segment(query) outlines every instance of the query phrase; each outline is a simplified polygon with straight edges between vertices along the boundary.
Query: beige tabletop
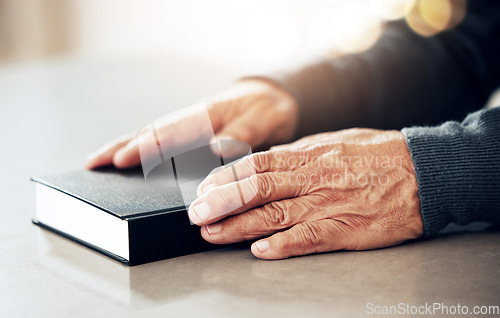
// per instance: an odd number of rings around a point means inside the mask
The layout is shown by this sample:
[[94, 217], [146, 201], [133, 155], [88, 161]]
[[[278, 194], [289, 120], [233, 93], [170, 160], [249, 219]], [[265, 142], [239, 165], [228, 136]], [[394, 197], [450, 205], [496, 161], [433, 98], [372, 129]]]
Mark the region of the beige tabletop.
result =
[[464, 228], [453, 227], [437, 238], [374, 251], [329, 253], [277, 261], [265, 261], [254, 258], [246, 246], [226, 248], [143, 265], [131, 268], [65, 239], [32, 225], [30, 220], [34, 213], [34, 187], [29, 181], [29, 176], [78, 168], [85, 154], [111, 138], [148, 123], [171, 110], [196, 102], [240, 75], [238, 70], [230, 70], [181, 57], [164, 56], [145, 60], [109, 60], [61, 59], [35, 64], [0, 67], [1, 182], [0, 187], [1, 216], [0, 227], [0, 317], [260, 317], [345, 317], [388, 316], [368, 314], [370, 306], [424, 306], [436, 303], [448, 306], [468, 306], [469, 312], [476, 306], [500, 306], [500, 233], [478, 224]]

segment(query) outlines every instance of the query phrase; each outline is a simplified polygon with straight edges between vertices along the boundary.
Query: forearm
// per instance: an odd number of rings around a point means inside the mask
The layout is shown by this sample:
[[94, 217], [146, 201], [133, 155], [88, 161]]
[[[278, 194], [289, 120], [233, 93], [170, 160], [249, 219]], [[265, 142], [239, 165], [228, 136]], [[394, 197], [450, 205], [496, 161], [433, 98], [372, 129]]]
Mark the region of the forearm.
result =
[[476, 221], [482, 221], [494, 223], [500, 222], [500, 129], [500, 107], [479, 111], [470, 115], [461, 123], [451, 121], [436, 127], [422, 127], [406, 128], [402, 130], [408, 145], [416, 171], [424, 230], [427, 235], [435, 233], [451, 222], [463, 225]]
[[300, 109], [300, 119], [297, 137], [314, 133], [358, 126], [388, 129], [399, 129], [406, 126], [429, 124], [436, 124], [445, 120], [463, 118], [466, 114], [483, 106], [489, 95], [500, 83], [500, 62], [498, 58], [500, 50], [495, 37], [500, 19], [499, 6], [493, 2], [475, 1], [470, 3], [468, 12], [463, 22], [456, 28], [433, 37], [423, 37], [413, 32], [404, 21], [390, 23], [379, 41], [370, 49], [364, 52], [321, 61], [270, 76], [274, 80], [283, 86], [297, 99]]

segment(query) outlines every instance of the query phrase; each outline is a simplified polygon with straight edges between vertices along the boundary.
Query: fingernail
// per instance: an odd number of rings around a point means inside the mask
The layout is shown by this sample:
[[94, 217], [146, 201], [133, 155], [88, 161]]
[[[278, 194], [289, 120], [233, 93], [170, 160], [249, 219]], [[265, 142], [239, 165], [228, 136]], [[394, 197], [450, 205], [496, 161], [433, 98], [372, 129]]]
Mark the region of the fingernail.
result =
[[211, 190], [215, 188], [217, 186], [213, 183], [211, 183], [203, 187], [202, 192], [202, 193], [206, 193]]
[[211, 213], [209, 205], [205, 202], [203, 202], [198, 204], [193, 207], [198, 217], [204, 221], [208, 219], [210, 217], [210, 213]]
[[256, 246], [260, 253], [262, 253], [266, 252], [269, 248], [270, 245], [268, 241], [266, 240], [262, 241], [259, 241], [255, 243]]
[[214, 223], [216, 224], [207, 225], [206, 228], [207, 232], [211, 235], [218, 233], [219, 233], [222, 227], [220, 223]]

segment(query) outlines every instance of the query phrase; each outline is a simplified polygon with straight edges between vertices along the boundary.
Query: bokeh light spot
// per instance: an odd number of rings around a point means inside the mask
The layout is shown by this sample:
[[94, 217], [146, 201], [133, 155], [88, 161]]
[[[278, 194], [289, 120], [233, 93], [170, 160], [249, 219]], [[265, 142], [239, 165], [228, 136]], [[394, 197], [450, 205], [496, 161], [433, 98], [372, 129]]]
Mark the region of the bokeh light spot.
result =
[[370, 6], [373, 11], [380, 17], [387, 20], [395, 20], [403, 18], [411, 9], [415, 4], [415, 0], [370, 0]]
[[382, 22], [368, 7], [354, 4], [349, 4], [337, 9], [331, 19], [329, 31], [335, 44], [342, 50], [346, 52], [358, 52], [363, 51], [369, 48], [377, 41], [381, 34]]
[[314, 54], [326, 57], [331, 57], [342, 52], [337, 48], [336, 50], [336, 45], [333, 39], [330, 35], [328, 31], [329, 30], [332, 16], [334, 16], [335, 12], [333, 9], [329, 8], [330, 9], [318, 11], [309, 21], [306, 30], [307, 44], [309, 48]]
[[419, 3], [419, 9], [424, 21], [432, 28], [438, 32], [444, 30], [451, 19], [451, 14], [452, 8], [450, 0], [421, 0]]
[[409, 26], [417, 33], [424, 36], [431, 36], [454, 27], [462, 21], [465, 15], [466, 7], [466, 0], [419, 0], [406, 16], [406, 20]]

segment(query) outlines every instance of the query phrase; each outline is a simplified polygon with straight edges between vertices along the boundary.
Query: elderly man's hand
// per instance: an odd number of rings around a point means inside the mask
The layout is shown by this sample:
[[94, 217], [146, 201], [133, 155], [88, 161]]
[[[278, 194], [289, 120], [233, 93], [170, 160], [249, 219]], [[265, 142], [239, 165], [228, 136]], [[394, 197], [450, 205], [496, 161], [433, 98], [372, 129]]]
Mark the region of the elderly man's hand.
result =
[[[273, 83], [262, 80], [247, 79], [234, 84], [219, 94], [209, 98], [201, 107], [194, 107], [188, 108], [179, 116], [173, 116], [169, 114], [155, 121], [155, 133], [150, 129], [143, 129], [141, 133], [144, 140], [151, 140], [160, 144], [165, 149], [172, 149], [189, 145], [195, 140], [207, 138], [204, 142], [215, 142], [208, 139], [214, 132], [217, 139], [236, 140], [243, 141], [254, 149], [259, 148], [263, 149], [273, 145], [289, 141], [294, 133], [298, 120], [298, 104], [289, 93]], [[127, 168], [141, 164], [141, 155], [137, 137], [139, 133], [135, 132], [123, 136], [109, 142], [88, 156], [85, 165], [89, 169], [112, 164], [118, 168]], [[233, 149], [221, 149], [225, 156], [231, 157]], [[203, 121], [207, 111], [210, 118], [209, 128]]]
[[423, 231], [415, 172], [404, 137], [399, 131], [383, 131], [367, 129], [350, 129], [342, 131], [309, 136], [291, 144], [275, 147], [266, 152], [257, 153], [245, 158], [233, 166], [211, 175], [201, 183], [198, 192], [199, 197], [190, 205], [189, 214], [191, 221], [202, 226], [201, 233], [204, 239], [212, 243], [221, 244], [264, 238], [255, 242], [251, 248], [253, 255], [265, 259], [279, 259], [300, 255], [338, 250], [361, 250], [387, 247], [422, 236]]

